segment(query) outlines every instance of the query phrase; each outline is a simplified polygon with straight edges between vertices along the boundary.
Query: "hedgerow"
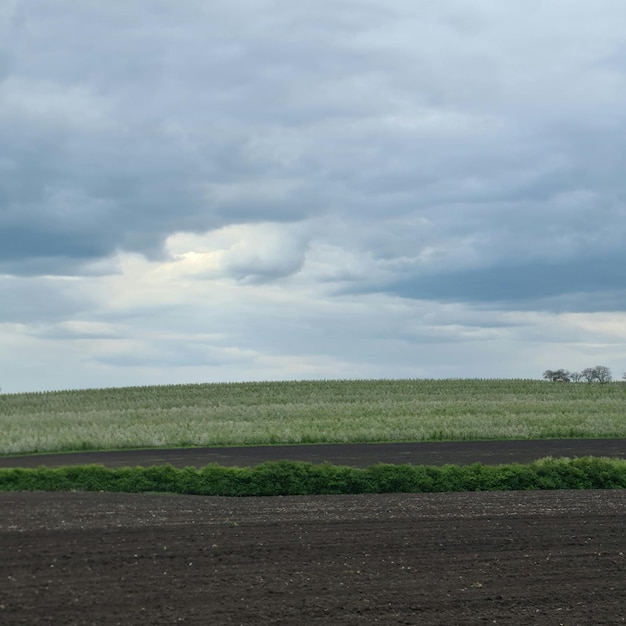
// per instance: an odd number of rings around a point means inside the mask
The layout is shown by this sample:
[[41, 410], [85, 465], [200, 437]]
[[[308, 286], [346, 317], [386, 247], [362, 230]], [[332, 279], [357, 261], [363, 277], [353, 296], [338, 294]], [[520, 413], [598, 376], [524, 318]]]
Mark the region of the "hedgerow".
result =
[[515, 464], [492, 466], [479, 464], [434, 466], [377, 464], [364, 469], [351, 467], [288, 461], [265, 462], [253, 468], [226, 467], [213, 464], [200, 468], [176, 468], [170, 465], [143, 467], [109, 468], [98, 465], [27, 469], [22, 468], [0, 469], [0, 491], [101, 491], [134, 493], [151, 492], [221, 496], [267, 496], [374, 493], [408, 493], [553, 489], [605, 489], [626, 488], [626, 460], [591, 457], [544, 459], [528, 464]]

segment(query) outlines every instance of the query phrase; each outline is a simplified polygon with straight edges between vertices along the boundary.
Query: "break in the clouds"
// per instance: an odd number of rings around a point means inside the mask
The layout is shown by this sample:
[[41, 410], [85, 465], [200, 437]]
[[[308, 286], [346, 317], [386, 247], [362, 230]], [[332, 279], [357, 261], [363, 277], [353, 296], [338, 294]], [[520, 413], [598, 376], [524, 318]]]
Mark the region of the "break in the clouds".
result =
[[280, 0], [83, 2], [78, 0], [0, 0], [0, 384], [6, 391], [133, 384], [256, 379], [419, 376], [538, 376], [547, 367], [581, 368], [603, 362], [620, 375], [626, 368], [626, 34], [626, 5], [617, 0], [535, 2], [483, 0], [434, 2], [327, 0], [304, 4]]

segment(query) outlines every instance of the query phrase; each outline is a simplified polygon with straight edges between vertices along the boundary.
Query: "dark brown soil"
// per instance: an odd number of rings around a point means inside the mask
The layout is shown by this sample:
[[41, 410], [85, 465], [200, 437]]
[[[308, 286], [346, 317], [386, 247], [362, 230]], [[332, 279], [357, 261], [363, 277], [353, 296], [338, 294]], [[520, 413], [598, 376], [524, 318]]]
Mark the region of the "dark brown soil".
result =
[[526, 463], [549, 456], [562, 457], [602, 456], [626, 459], [626, 439], [569, 439], [549, 440], [515, 440], [460, 442], [432, 442], [377, 444], [344, 444], [322, 445], [224, 447], [217, 448], [153, 449], [101, 452], [81, 452], [69, 454], [53, 454], [12, 457], [0, 457], [0, 467], [36, 467], [42, 465], [51, 467], [96, 463], [110, 467], [159, 465], [169, 463], [177, 467], [199, 467], [212, 463], [228, 466], [245, 466], [256, 465], [264, 461], [277, 460], [307, 461], [317, 463], [328, 462], [339, 465], [365, 467], [378, 463], [440, 465], [448, 463], [465, 464], [480, 462], [484, 464]]
[[617, 625], [626, 620], [626, 490], [607, 491], [511, 492], [446, 494], [291, 497], [234, 499], [193, 496], [135, 495], [99, 493], [2, 493], [0, 499], [0, 623], [6, 625], [74, 625], [241, 624], [327, 625], [364, 624], [474, 625], [478, 624]]
[[[613, 625], [626, 623], [626, 490], [251, 498], [243, 499], [143, 494], [73, 493], [0, 493], [0, 624], [97, 625], [243, 624], [324, 625], [367, 624], [472, 625], [478, 624]], [[369, 445], [125, 452], [0, 459], [5, 467], [102, 463], [110, 466], [167, 463], [194, 466], [217, 462], [227, 465], [253, 465], [271, 459], [325, 461], [365, 467], [377, 462], [446, 463], [482, 463], [524, 462], [547, 456], [609, 456], [626, 458], [625, 440], [560, 441]]]

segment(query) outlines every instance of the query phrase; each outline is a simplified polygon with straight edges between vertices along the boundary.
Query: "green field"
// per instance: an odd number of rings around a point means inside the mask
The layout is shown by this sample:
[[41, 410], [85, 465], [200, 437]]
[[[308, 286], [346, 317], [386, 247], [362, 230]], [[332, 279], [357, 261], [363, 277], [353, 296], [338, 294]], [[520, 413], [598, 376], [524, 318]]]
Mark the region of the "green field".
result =
[[308, 381], [157, 386], [0, 395], [0, 455], [84, 450], [159, 447], [449, 440], [626, 437], [626, 383], [601, 384], [577, 383], [569, 384], [530, 380], [394, 380]]

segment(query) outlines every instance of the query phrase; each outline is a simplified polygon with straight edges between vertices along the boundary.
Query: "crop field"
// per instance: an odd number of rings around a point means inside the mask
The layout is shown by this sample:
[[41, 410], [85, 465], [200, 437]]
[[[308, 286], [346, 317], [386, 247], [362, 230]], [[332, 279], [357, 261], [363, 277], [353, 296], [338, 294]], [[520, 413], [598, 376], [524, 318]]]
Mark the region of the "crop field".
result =
[[[231, 469], [215, 465], [201, 470], [139, 466], [147, 456], [138, 450], [122, 452], [136, 460], [117, 473], [118, 480], [143, 472], [147, 493], [114, 493], [96, 482], [110, 473], [97, 466], [0, 471], [6, 477], [36, 475], [81, 479], [60, 491], [24, 488], [0, 492], [0, 578], [0, 623], [5, 624], [255, 624], [474, 624], [478, 623], [614, 625], [626, 623], [625, 490], [623, 486], [623, 445], [609, 445], [626, 435], [625, 412], [626, 384], [564, 384], [535, 381], [398, 380], [297, 382], [129, 388], [0, 396], [0, 426], [2, 454], [127, 448], [238, 445], [237, 455], [275, 443], [424, 442], [421, 446], [456, 449], [456, 463], [464, 463], [485, 448], [525, 443], [543, 451], [560, 438], [584, 450], [588, 438], [618, 457], [545, 460], [534, 464], [494, 468], [453, 465], [436, 470], [398, 465], [371, 467], [381, 493], [228, 497], [209, 495], [173, 495], [165, 480], [181, 477], [188, 486], [194, 476], [212, 472], [227, 477]], [[311, 473], [346, 474], [355, 485], [360, 473], [347, 467], [279, 464], [256, 467], [281, 486], [279, 494], [301, 493], [289, 486]], [[451, 493], [400, 493], [412, 472], [432, 480], [456, 480], [468, 473], [474, 482]], [[523, 481], [534, 473], [541, 481], [536, 491]], [[248, 476], [249, 462], [232, 474]], [[478, 484], [493, 474], [495, 482]], [[150, 455], [173, 451], [149, 450]]]
[[452, 494], [404, 494], [262, 498], [226, 498], [148, 494], [0, 492], [0, 578], [0, 622], [5, 625], [30, 624], [166, 625], [180, 623], [197, 625], [278, 624], [286, 626], [404, 624], [427, 626], [483, 624], [613, 626], [626, 621], [626, 589], [625, 538], [626, 490], [562, 491], [473, 492]]
[[568, 438], [620, 438], [626, 436], [625, 404], [626, 385], [622, 383], [599, 384], [579, 383], [566, 384], [532, 380], [384, 380], [298, 381], [255, 383], [205, 384], [118, 388], [0, 395], [0, 455], [67, 451], [167, 447], [465, 440]]

